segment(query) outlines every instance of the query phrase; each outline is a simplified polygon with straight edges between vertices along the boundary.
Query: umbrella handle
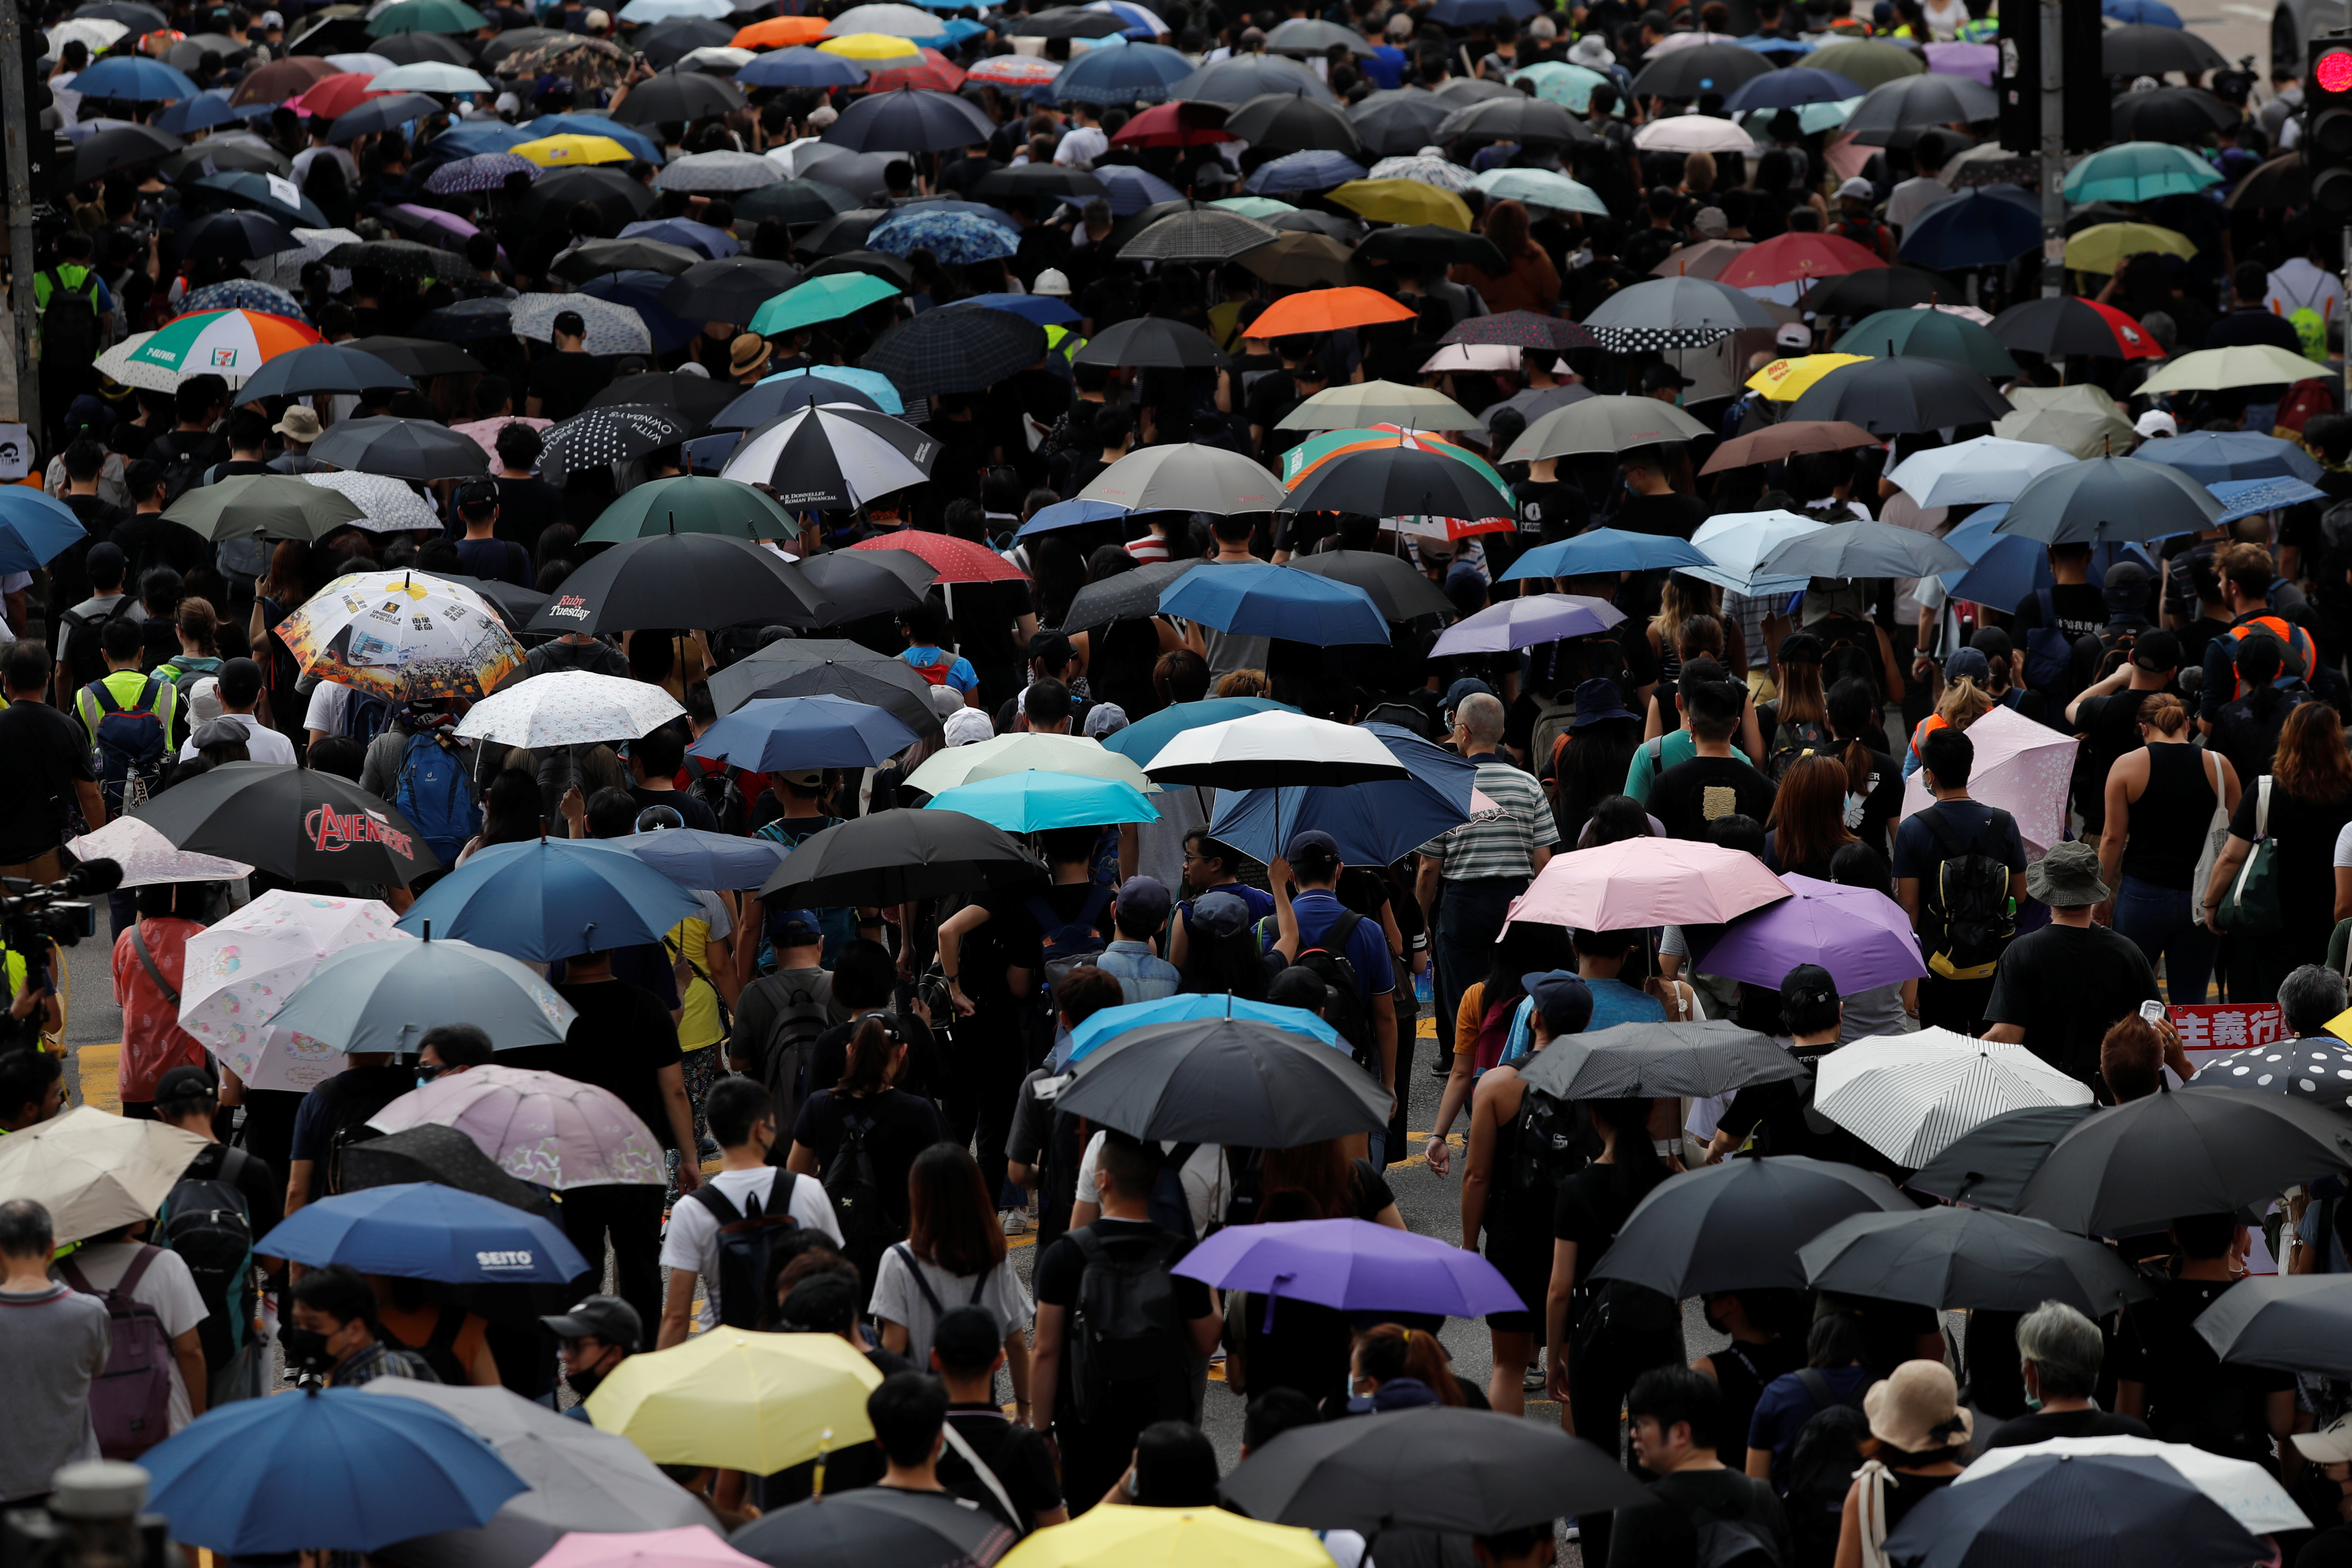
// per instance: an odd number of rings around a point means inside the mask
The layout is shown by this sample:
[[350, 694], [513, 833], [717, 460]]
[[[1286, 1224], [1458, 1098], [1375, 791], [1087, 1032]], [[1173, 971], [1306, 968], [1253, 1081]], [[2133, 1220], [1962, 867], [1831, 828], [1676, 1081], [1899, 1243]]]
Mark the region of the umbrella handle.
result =
[[1274, 1326], [1274, 1311], [1277, 1298], [1278, 1289], [1282, 1282], [1296, 1279], [1295, 1273], [1286, 1272], [1275, 1275], [1265, 1293], [1265, 1307], [1262, 1321], [1261, 1334], [1272, 1334]]

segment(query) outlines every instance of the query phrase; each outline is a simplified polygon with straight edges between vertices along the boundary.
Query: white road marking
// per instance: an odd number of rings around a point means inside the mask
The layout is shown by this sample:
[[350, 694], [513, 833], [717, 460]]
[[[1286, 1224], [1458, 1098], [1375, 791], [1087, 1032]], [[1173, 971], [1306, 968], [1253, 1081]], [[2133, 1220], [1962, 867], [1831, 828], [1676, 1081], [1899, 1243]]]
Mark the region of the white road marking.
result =
[[2231, 14], [2267, 22], [2272, 18], [2273, 13], [2270, 9], [2242, 4], [2227, 4], [2221, 8]]

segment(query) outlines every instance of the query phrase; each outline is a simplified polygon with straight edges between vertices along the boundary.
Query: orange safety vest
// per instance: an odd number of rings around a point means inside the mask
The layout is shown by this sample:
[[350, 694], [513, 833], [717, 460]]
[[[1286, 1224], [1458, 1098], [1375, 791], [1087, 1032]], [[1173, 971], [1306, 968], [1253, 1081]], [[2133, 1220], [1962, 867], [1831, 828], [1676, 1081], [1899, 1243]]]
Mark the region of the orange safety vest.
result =
[[[2223, 635], [2234, 645], [2241, 642], [2249, 632], [2259, 628], [2278, 640], [2284, 646], [2280, 675], [2306, 679], [2311, 670], [2310, 647], [2307, 636], [2303, 629], [2277, 616], [2263, 616], [2228, 629]], [[2245, 695], [2244, 681], [2233, 674], [2232, 701]]]

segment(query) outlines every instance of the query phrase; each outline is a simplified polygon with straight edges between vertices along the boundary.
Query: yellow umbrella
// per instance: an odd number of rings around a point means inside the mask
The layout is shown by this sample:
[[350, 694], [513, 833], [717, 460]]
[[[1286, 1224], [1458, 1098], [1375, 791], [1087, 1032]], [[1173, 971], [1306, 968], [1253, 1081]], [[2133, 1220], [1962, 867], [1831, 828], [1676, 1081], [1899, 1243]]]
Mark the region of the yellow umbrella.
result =
[[2196, 247], [2181, 233], [2157, 226], [2129, 222], [2116, 222], [2086, 227], [2066, 240], [2063, 264], [2070, 269], [2098, 274], [2113, 274], [2119, 261], [2134, 254], [2154, 252], [2187, 258], [2196, 254]]
[[860, 60], [881, 59], [920, 55], [920, 48], [907, 38], [877, 33], [856, 33], [822, 42], [815, 47], [820, 50]]
[[631, 1356], [594, 1391], [589, 1411], [598, 1428], [625, 1436], [656, 1463], [719, 1467], [766, 1475], [873, 1437], [865, 1402], [882, 1376], [862, 1353], [834, 1334], [763, 1333], [722, 1328], [692, 1337], [672, 1349]]
[[1746, 383], [1747, 387], [1761, 392], [1767, 399], [1780, 402], [1793, 402], [1828, 373], [1846, 364], [1858, 363], [1873, 356], [1832, 353], [1780, 359], [1767, 364]]
[[559, 134], [516, 145], [510, 152], [543, 167], [562, 167], [630, 161], [634, 155], [622, 144], [614, 139], [599, 135]]
[[1172, 1509], [1105, 1505], [1093, 1508], [1076, 1520], [1034, 1532], [1001, 1560], [1001, 1568], [1329, 1568], [1331, 1559], [1314, 1532], [1304, 1529], [1264, 1523], [1213, 1508]]
[[131, 1120], [85, 1106], [0, 1139], [0, 1202], [26, 1197], [48, 1209], [58, 1246], [86, 1239], [152, 1216], [205, 1142], [196, 1135], [156, 1121]]
[[2147, 379], [2140, 390], [2152, 393], [2224, 390], [2243, 387], [2290, 384], [2326, 374], [2323, 366], [2271, 344], [2251, 344], [2192, 352], [2169, 362]]
[[1405, 225], [1429, 224], [1466, 232], [1471, 228], [1471, 212], [1458, 195], [1439, 187], [1409, 178], [1349, 181], [1328, 193], [1329, 198], [1370, 221]]

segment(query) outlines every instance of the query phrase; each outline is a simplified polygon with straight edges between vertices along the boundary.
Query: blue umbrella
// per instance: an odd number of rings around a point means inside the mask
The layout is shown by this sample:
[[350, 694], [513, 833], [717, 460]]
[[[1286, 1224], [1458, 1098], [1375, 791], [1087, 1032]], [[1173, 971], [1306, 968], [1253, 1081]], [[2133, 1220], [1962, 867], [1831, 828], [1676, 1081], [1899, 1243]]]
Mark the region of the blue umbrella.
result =
[[816, 367], [803, 367], [766, 376], [755, 385], [765, 387], [796, 377], [819, 376], [824, 380], [846, 385], [865, 394], [883, 412], [898, 416], [905, 412], [904, 401], [887, 374], [856, 367], [829, 364]]
[[490, 1443], [446, 1411], [418, 1401], [372, 1396], [362, 1389], [311, 1386], [298, 1394], [218, 1405], [139, 1458], [150, 1478], [149, 1507], [170, 1519], [173, 1539], [236, 1558], [320, 1550], [369, 1552], [425, 1534], [479, 1527], [527, 1486]]
[[510, 151], [513, 147], [539, 139], [539, 134], [502, 121], [483, 121], [455, 122], [427, 143], [427, 152], [438, 157], [451, 153], [463, 156]]
[[529, 160], [510, 153], [492, 151], [455, 159], [432, 171], [424, 188], [433, 195], [473, 193], [502, 190], [509, 174], [521, 174], [533, 182], [545, 171]]
[[529, 133], [524, 140], [534, 140], [567, 133], [609, 137], [629, 149], [634, 155], [658, 165], [664, 161], [658, 145], [641, 130], [599, 115], [582, 113], [560, 113], [539, 116], [523, 128]]
[[1726, 110], [1736, 113], [1759, 109], [1793, 108], [1803, 104], [1837, 102], [1863, 96], [1867, 89], [1840, 73], [1814, 68], [1791, 68], [1774, 71], [1744, 83], [1725, 100]]
[[1572, 538], [1536, 547], [1523, 553], [1500, 580], [1508, 581], [1528, 578], [1565, 578], [1624, 571], [1674, 570], [1691, 566], [1710, 567], [1714, 563], [1700, 550], [1679, 538], [1602, 528], [1591, 530]]
[[2130, 455], [2141, 460], [2163, 464], [2209, 486], [2221, 480], [2290, 478], [2312, 483], [2322, 474], [2320, 465], [2295, 443], [2255, 432], [2193, 431], [2168, 439], [2147, 442]]
[[1066, 1059], [1074, 1062], [1099, 1046], [1132, 1029], [1157, 1025], [1226, 1017], [1243, 1018], [1266, 1023], [1291, 1033], [1309, 1037], [1341, 1049], [1352, 1049], [1328, 1022], [1305, 1010], [1220, 994], [1184, 994], [1156, 1000], [1106, 1008], [1095, 1013], [1071, 1032], [1072, 1047]]
[[917, 742], [917, 733], [884, 709], [829, 695], [757, 699], [716, 720], [688, 749], [690, 755], [726, 762], [747, 771], [874, 766]]
[[797, 47], [760, 55], [737, 71], [734, 79], [738, 86], [772, 88], [810, 88], [853, 87], [864, 84], [869, 73], [862, 65], [845, 57], [805, 47]]
[[1016, 531], [1015, 539], [1129, 516], [1129, 509], [1105, 501], [1074, 499], [1044, 507]]
[[1077, 324], [1085, 319], [1063, 300], [1052, 295], [989, 293], [956, 301], [951, 308], [977, 308], [1006, 310], [1044, 326]]
[[1919, 216], [1906, 228], [1899, 252], [1901, 259], [1932, 269], [2003, 265], [2038, 246], [2042, 238], [2040, 213], [2011, 199], [1980, 190], [1942, 201]]
[[1132, 723], [1102, 742], [1104, 746], [1143, 766], [1177, 736], [1190, 730], [1271, 710], [1297, 711], [1286, 705], [1264, 698], [1228, 698], [1172, 704], [1146, 718]]
[[[878, 413], [885, 412], [868, 392], [833, 378], [796, 375], [791, 382], [775, 385], [757, 385], [738, 396], [710, 421], [712, 429], [724, 431], [751, 430], [772, 420], [804, 408], [812, 398], [819, 404], [845, 403]], [[828, 372], [841, 367], [825, 366]]]
[[[1102, 164], [1093, 170], [1096, 179], [1107, 188], [1107, 199], [1115, 216], [1128, 216], [1161, 202], [1183, 199], [1183, 193], [1146, 170], [1131, 165]], [[1080, 206], [1096, 198], [1087, 196], [1064, 196], [1057, 198], [1068, 205]]]
[[2046, 472], [2031, 480], [2011, 502], [1997, 531], [2046, 542], [2147, 542], [2176, 534], [2199, 532], [2213, 525], [2221, 508], [2211, 493], [2177, 468], [2128, 458], [2091, 458]]
[[239, 170], [201, 176], [191, 183], [194, 188], [218, 194], [235, 205], [282, 217], [291, 214], [305, 226], [331, 227], [324, 213], [305, 196], [298, 195], [296, 202], [289, 205], [261, 173]]
[[1349, 584], [1264, 563], [1186, 574], [1160, 594], [1160, 610], [1235, 635], [1269, 637], [1325, 647], [1347, 644], [1387, 644], [1390, 633], [1375, 602], [1364, 590]]
[[21, 485], [0, 486], [0, 572], [32, 572], [75, 542], [87, 538], [87, 531], [70, 509], [44, 493]]
[[2258, 479], [2230, 479], [2209, 482], [2207, 488], [2223, 503], [2223, 510], [2216, 521], [2225, 523], [2244, 517], [2306, 501], [2329, 500], [2326, 492], [2296, 478], [2277, 478]]
[[[1983, 506], [1944, 537], [1944, 542], [1971, 562], [1970, 567], [1941, 573], [1940, 579], [1950, 596], [2010, 611], [2036, 589], [2055, 586], [2045, 547], [2033, 541], [1994, 531], [2010, 509], [2005, 503]], [[2139, 545], [2095, 545], [2088, 571], [2092, 585], [2102, 585], [2105, 569], [2118, 559], [2130, 559], [2155, 573], [2155, 563]]]
[[1066, 827], [1156, 822], [1160, 815], [1140, 792], [1126, 781], [1033, 770], [951, 787], [933, 797], [927, 808], [961, 812], [1011, 833], [1036, 833]]
[[1533, 0], [1438, 0], [1429, 12], [1427, 18], [1447, 27], [1459, 27], [1495, 23], [1524, 21], [1537, 15], [1539, 9]]
[[429, 924], [435, 936], [457, 939], [530, 963], [544, 963], [582, 953], [658, 942], [679, 921], [701, 912], [700, 901], [648, 866], [596, 840], [540, 840], [486, 847], [419, 897], [400, 922], [401, 929], [420, 935]]
[[628, 269], [598, 275], [581, 286], [582, 293], [635, 310], [645, 322], [657, 353], [668, 353], [687, 344], [700, 330], [700, 322], [688, 322], [659, 303], [659, 297], [672, 280], [667, 274], [644, 269]]
[[623, 227], [618, 238], [642, 237], [690, 248], [711, 259], [720, 259], [739, 254], [743, 247], [726, 230], [684, 218], [636, 222]]
[[1010, 258], [1018, 251], [1019, 236], [1002, 224], [970, 214], [932, 209], [900, 213], [876, 225], [867, 237], [868, 248], [903, 258], [918, 248], [929, 249], [941, 263], [961, 265]]
[[676, 828], [634, 834], [604, 841], [667, 876], [683, 889], [709, 890], [755, 889], [764, 883], [790, 852], [790, 847], [756, 836], [745, 837], [690, 828]]
[[1056, 101], [1122, 106], [1137, 102], [1160, 102], [1168, 99], [1171, 86], [1192, 73], [1194, 68], [1178, 50], [1152, 44], [1135, 44], [1115, 48], [1090, 48], [1076, 56], [1050, 84]]
[[2184, 28], [2184, 20], [2179, 12], [2160, 0], [2101, 0], [2101, 16], [2127, 24], [2159, 26], [2178, 29]]
[[73, 89], [87, 99], [115, 99], [137, 101], [186, 100], [198, 97], [201, 90], [189, 77], [161, 60], [132, 55], [103, 58], [74, 79]]
[[238, 110], [230, 105], [226, 92], [212, 89], [174, 102], [155, 121], [158, 128], [173, 134], [184, 137], [194, 132], [238, 120]]
[[1972, 1564], [2011, 1563], [2095, 1564], [2159, 1561], [2190, 1564], [2260, 1561], [2266, 1550], [2231, 1514], [2170, 1466], [2133, 1457], [2060, 1452], [2033, 1455], [1978, 1479], [1929, 1493], [1889, 1535], [1885, 1543], [1889, 1559], [1911, 1568], [1960, 1568]]
[[1360, 727], [1375, 733], [1411, 776], [1342, 786], [1290, 786], [1276, 790], [1218, 791], [1209, 829], [1211, 836], [1264, 862], [1277, 854], [1277, 827], [1285, 837], [1312, 827], [1331, 834], [1344, 863], [1387, 866], [1470, 817], [1475, 765], [1396, 726], [1370, 722]]
[[383, 1185], [328, 1197], [297, 1211], [255, 1245], [257, 1252], [317, 1268], [339, 1262], [364, 1273], [427, 1279], [455, 1284], [567, 1283], [586, 1270], [586, 1261], [560, 1228], [544, 1218], [490, 1198], [433, 1182]]
[[1262, 165], [1244, 182], [1244, 190], [1250, 195], [1274, 195], [1287, 192], [1321, 192], [1352, 181], [1366, 178], [1367, 169], [1340, 153], [1323, 150], [1308, 150], [1283, 155]]
[[1818, 46], [1801, 39], [1774, 36], [1751, 35], [1734, 40], [1739, 45], [1760, 53], [1769, 54], [1783, 53], [1799, 55], [1811, 54]]

